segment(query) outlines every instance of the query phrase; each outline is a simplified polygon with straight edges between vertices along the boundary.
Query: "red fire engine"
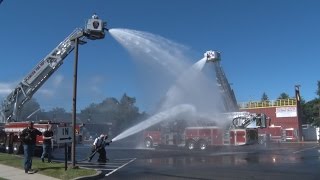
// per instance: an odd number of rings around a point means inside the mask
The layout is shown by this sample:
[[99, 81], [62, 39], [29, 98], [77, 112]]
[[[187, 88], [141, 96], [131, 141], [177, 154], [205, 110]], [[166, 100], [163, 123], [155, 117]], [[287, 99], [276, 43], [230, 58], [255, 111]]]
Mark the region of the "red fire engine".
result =
[[224, 128], [216, 126], [203, 126], [185, 127], [183, 130], [179, 129], [171, 128], [174, 127], [170, 125], [166, 127], [162, 125], [158, 125], [155, 130], [155, 128], [144, 132], [144, 143], [147, 148], [156, 146], [173, 145], [179, 147], [185, 147], [190, 150], [196, 149], [205, 150], [210, 146], [237, 145], [242, 145], [258, 143], [258, 128], [266, 128], [266, 122], [268, 118], [263, 114], [255, 114], [244, 112], [238, 112], [236, 113], [232, 113], [233, 119], [231, 124], [233, 124], [227, 128]]

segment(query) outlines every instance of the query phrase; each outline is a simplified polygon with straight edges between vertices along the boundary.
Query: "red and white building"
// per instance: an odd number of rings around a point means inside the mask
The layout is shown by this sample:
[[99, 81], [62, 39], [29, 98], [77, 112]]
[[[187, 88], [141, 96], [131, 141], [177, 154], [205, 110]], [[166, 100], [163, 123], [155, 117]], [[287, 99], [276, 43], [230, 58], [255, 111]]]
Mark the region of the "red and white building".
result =
[[295, 142], [301, 140], [302, 133], [301, 128], [300, 112], [299, 103], [298, 99], [279, 99], [274, 101], [270, 101], [248, 102], [240, 104], [240, 110], [253, 113], [263, 113], [270, 117], [267, 128], [257, 130], [261, 138], [265, 138], [277, 142], [290, 142], [294, 141]]

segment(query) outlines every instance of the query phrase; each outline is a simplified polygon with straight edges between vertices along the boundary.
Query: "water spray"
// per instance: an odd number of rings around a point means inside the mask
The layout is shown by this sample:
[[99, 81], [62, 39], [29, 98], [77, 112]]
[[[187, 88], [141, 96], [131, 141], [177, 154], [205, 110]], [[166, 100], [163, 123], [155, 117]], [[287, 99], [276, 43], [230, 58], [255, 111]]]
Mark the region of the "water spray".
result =
[[114, 138], [113, 137], [112, 142], [117, 141], [121, 139], [125, 138], [139, 132], [152, 126], [160, 122], [167, 120], [173, 120], [177, 118], [179, 115], [179, 117], [182, 116], [188, 117], [192, 116], [195, 112], [196, 111], [195, 107], [189, 104], [179, 104], [181, 105], [174, 106], [174, 107], [170, 109], [159, 113], [149, 118], [126, 130]]

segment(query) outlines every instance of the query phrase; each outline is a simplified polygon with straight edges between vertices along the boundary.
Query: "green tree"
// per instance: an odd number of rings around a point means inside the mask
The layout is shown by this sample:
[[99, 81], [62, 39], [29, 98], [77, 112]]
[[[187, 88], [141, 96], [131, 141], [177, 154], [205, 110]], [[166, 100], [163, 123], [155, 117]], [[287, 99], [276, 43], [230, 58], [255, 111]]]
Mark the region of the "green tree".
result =
[[318, 81], [317, 84], [317, 89], [316, 93], [319, 99], [320, 97], [320, 81]]
[[266, 93], [265, 92], [262, 94], [261, 101], [268, 101], [269, 99]]
[[107, 98], [98, 104], [93, 104], [95, 103], [90, 104], [90, 106], [82, 110], [79, 115], [82, 120], [87, 123], [95, 123], [102, 124], [111, 122], [118, 117], [117, 116], [117, 115], [119, 103], [117, 99], [115, 98]]
[[58, 107], [53, 108], [52, 110], [48, 112], [48, 116], [52, 118], [49, 118], [56, 122], [71, 122], [72, 120], [72, 116], [71, 112], [67, 112], [64, 108]]
[[276, 99], [289, 99], [290, 98], [288, 94], [283, 92], [284, 93], [281, 93], [279, 97]]
[[122, 131], [137, 123], [138, 122], [138, 118], [141, 114], [139, 112], [139, 108], [135, 106], [136, 100], [134, 97], [130, 97], [125, 93], [120, 100], [118, 112], [118, 123], [117, 121], [118, 127], [118, 131]]
[[[139, 113], [139, 108], [135, 106], [136, 98], [129, 96], [125, 93], [119, 101], [115, 98], [107, 98], [100, 103], [96, 104], [92, 103], [92, 104], [81, 111], [79, 115], [83, 122], [88, 124], [88, 126], [94, 124], [100, 124], [101, 126], [104, 124], [112, 124], [112, 133], [116, 135], [135, 124], [136, 124], [148, 116], [146, 113]], [[98, 128], [95, 129], [98, 131]]]
[[320, 110], [320, 99], [318, 98], [316, 98], [310, 101], [305, 103], [301, 103], [302, 109], [303, 119], [303, 123], [313, 124], [317, 126], [320, 126], [320, 120], [319, 116]]

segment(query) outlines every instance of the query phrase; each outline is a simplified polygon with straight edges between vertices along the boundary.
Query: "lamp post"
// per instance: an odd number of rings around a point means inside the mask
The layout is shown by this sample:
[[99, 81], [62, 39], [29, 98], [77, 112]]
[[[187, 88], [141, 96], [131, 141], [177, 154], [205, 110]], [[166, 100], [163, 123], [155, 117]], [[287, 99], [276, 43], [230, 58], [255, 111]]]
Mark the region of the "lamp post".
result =
[[74, 52], [75, 52], [74, 66], [73, 83], [73, 96], [72, 100], [73, 104], [72, 113], [72, 125], [73, 133], [71, 150], [71, 154], [72, 168], [76, 168], [75, 162], [76, 162], [75, 156], [76, 152], [76, 125], [77, 113], [76, 115], [77, 109], [77, 83], [78, 65], [78, 60], [79, 44], [84, 44], [87, 42], [79, 39], [84, 35], [80, 35], [71, 40], [73, 40], [75, 44]]
[[79, 38], [81, 38], [84, 36], [83, 33], [80, 34], [72, 38], [71, 40], [74, 41], [75, 45], [74, 51], [75, 53], [74, 65], [73, 84], [73, 96], [72, 100], [73, 104], [72, 113], [72, 125], [73, 133], [71, 149], [71, 154], [72, 168], [76, 168], [75, 162], [76, 162], [75, 156], [76, 152], [76, 121], [77, 115], [76, 117], [77, 107], [77, 83], [78, 65], [78, 60], [79, 44], [83, 44], [87, 43]]
[[78, 62], [78, 54], [79, 38], [76, 38], [75, 41], [75, 54], [74, 67], [73, 84], [73, 105], [72, 122], [72, 127], [73, 131], [72, 144], [71, 152], [72, 156], [71, 158], [72, 164], [72, 168], [75, 168], [75, 156], [76, 136], [75, 132], [76, 126], [76, 112], [77, 94], [77, 80]]

